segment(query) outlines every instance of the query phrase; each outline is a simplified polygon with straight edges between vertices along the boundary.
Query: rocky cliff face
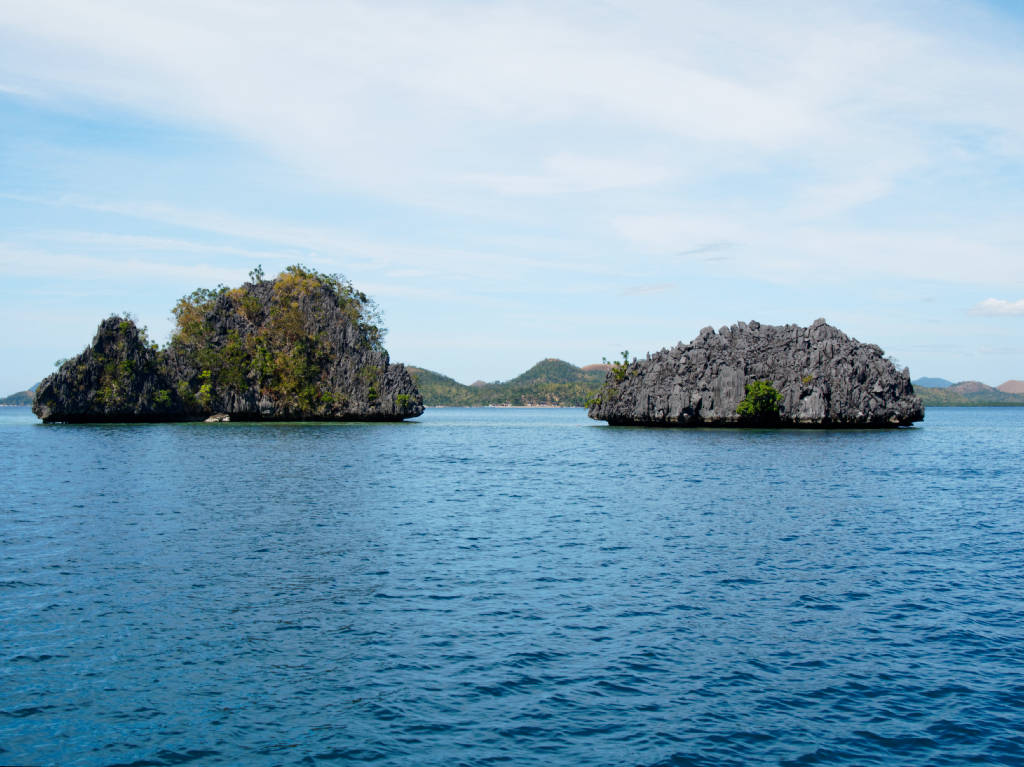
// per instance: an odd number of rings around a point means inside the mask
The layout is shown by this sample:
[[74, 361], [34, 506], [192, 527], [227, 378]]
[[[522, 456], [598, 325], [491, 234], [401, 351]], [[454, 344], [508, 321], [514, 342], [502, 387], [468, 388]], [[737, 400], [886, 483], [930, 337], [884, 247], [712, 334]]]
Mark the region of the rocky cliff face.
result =
[[[820, 319], [807, 328], [795, 325], [771, 326], [742, 322], [716, 332], [708, 326], [689, 344], [663, 350], [634, 363], [617, 365], [609, 374], [589, 411], [589, 417], [616, 425], [728, 426], [763, 425], [822, 427], [887, 427], [908, 425], [924, 418], [924, 407], [913, 391], [908, 370], [897, 371], [878, 346], [860, 343]], [[780, 394], [777, 415], [753, 417], [736, 412], [746, 395], [746, 385], [765, 380]]]
[[78, 356], [63, 363], [57, 372], [43, 380], [36, 389], [32, 410], [44, 421], [91, 422], [162, 420], [166, 417], [172, 418], [181, 412], [180, 405], [160, 393], [171, 388], [162, 359], [141, 330], [129, 319], [113, 316], [101, 322], [91, 345]]
[[113, 316], [102, 323], [91, 346], [41, 383], [32, 410], [45, 422], [199, 420], [220, 412], [235, 420], [403, 420], [423, 413], [422, 399], [403, 364], [392, 365], [381, 343], [372, 302], [343, 279], [292, 266], [273, 281], [258, 277], [237, 289], [199, 290], [180, 300], [174, 310], [177, 327], [167, 349], [157, 350], [131, 320]]

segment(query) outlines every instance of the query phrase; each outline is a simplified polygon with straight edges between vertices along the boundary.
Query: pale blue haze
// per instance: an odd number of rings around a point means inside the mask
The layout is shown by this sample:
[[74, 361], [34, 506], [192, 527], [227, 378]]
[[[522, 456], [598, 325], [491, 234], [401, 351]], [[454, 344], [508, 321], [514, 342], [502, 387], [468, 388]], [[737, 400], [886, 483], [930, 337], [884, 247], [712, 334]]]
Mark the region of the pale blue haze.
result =
[[887, 431], [652, 430], [605, 427], [578, 410], [433, 409], [409, 423], [42, 426], [24, 409], [0, 409], [0, 649], [0, 763], [66, 766], [203, 764], [552, 765], [1018, 765], [1024, 763], [1020, 714], [1024, 701], [1024, 570], [1022, 563], [1024, 408], [933, 409], [916, 428]]

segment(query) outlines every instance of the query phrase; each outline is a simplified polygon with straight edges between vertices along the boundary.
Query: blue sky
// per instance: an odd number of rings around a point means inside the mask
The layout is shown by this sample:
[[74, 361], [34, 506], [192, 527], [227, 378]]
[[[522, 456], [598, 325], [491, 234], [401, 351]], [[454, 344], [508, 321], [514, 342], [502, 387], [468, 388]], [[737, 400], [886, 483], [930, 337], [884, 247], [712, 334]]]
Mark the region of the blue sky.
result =
[[1024, 7], [1011, 2], [578, 2], [285, 2], [0, 2], [0, 354], [0, 395], [34, 383], [88, 343], [101, 318], [128, 309], [163, 342], [174, 300], [197, 287], [240, 283], [257, 263], [271, 274], [294, 262], [345, 275], [382, 305], [392, 359], [436, 369], [463, 381], [508, 379], [546, 356], [585, 365], [627, 350], [639, 354], [693, 338], [701, 328], [746, 320], [807, 324], [821, 316], [861, 340], [877, 343], [914, 374], [998, 382], [1024, 376]]

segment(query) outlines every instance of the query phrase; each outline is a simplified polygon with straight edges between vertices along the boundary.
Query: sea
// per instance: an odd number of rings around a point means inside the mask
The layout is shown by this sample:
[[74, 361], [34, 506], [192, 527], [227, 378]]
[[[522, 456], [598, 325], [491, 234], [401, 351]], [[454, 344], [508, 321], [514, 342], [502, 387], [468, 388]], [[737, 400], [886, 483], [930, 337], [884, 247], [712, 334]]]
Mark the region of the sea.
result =
[[1, 408], [0, 421], [0, 763], [10, 765], [628, 765], [1024, 765], [1024, 408], [932, 408], [914, 428], [888, 430], [613, 429], [579, 409], [432, 409], [410, 422], [381, 424], [290, 423], [42, 425], [25, 408]]

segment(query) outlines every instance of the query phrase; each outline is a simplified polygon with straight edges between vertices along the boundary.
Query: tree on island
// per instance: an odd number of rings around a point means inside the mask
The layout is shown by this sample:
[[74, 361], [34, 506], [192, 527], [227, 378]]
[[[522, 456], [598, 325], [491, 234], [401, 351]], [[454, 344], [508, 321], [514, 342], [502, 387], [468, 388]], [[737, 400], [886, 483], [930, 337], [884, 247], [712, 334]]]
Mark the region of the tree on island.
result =
[[782, 396], [772, 385], [770, 381], [754, 381], [745, 386], [746, 395], [737, 407], [736, 412], [746, 419], [762, 421], [769, 421], [777, 419], [779, 413]]

